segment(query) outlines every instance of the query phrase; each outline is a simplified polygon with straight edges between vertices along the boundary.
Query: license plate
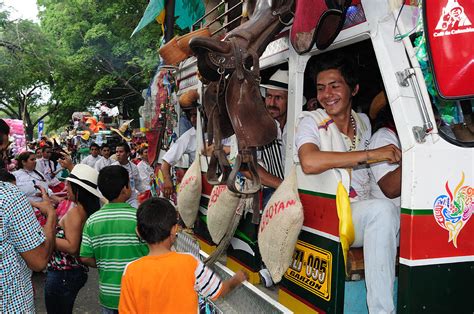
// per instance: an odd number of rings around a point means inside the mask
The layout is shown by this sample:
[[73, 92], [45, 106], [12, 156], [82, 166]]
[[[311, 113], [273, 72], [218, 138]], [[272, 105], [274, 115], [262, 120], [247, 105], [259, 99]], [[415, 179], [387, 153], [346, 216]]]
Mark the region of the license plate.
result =
[[332, 255], [330, 252], [309, 244], [298, 239], [293, 256], [292, 263], [285, 274], [285, 278], [291, 281], [301, 287], [318, 296], [327, 301], [331, 300], [331, 285], [332, 263]]

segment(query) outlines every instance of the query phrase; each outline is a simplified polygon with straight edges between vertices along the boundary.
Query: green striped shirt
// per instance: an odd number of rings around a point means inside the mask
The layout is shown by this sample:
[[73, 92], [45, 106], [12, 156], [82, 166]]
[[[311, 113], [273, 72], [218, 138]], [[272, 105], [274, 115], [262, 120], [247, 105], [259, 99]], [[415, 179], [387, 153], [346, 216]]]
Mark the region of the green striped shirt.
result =
[[91, 215], [88, 219], [84, 227], [80, 252], [80, 257], [86, 257], [95, 258], [99, 272], [99, 297], [101, 305], [107, 308], [114, 309], [118, 309], [121, 279], [124, 268], [128, 263], [148, 254], [148, 247], [144, 244], [140, 243], [135, 232], [136, 226], [136, 209], [125, 203], [110, 203], [105, 205], [98, 211]]

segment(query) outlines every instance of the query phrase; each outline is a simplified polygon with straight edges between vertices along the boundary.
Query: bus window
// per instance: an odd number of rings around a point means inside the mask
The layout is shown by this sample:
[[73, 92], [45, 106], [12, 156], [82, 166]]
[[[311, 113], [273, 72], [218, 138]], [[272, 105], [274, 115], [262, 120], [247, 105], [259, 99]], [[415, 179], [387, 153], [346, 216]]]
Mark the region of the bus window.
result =
[[411, 41], [417, 52], [417, 58], [423, 73], [430, 98], [440, 136], [451, 143], [459, 146], [474, 147], [474, 120], [473, 115], [474, 103], [474, 99], [455, 101], [445, 100], [440, 97], [436, 89], [435, 84], [430, 65], [427, 55], [426, 50], [427, 49], [425, 39], [422, 33], [416, 33], [410, 36]]
[[[375, 118], [370, 116], [370, 107], [375, 98], [382, 92], [385, 91], [381, 75], [375, 54], [371, 41], [368, 39], [330, 52], [325, 52], [325, 54], [337, 53], [341, 52], [350, 56], [356, 61], [359, 68], [359, 73], [363, 73], [363, 75], [359, 75], [359, 92], [353, 99], [352, 106], [355, 111], [367, 114], [371, 119], [372, 124]], [[317, 60], [318, 54], [309, 60], [305, 71], [304, 92], [304, 97], [309, 100], [317, 96], [315, 81], [315, 78], [311, 76], [314, 71], [313, 67]]]

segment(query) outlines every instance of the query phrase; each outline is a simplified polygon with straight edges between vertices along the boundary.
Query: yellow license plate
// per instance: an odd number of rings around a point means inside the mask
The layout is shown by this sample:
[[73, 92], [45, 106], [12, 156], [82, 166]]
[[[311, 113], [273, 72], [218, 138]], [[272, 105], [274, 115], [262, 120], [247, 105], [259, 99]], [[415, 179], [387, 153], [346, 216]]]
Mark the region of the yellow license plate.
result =
[[302, 241], [298, 240], [294, 251], [292, 263], [285, 274], [285, 278], [327, 301], [331, 300], [331, 285], [332, 263], [332, 255], [330, 252]]

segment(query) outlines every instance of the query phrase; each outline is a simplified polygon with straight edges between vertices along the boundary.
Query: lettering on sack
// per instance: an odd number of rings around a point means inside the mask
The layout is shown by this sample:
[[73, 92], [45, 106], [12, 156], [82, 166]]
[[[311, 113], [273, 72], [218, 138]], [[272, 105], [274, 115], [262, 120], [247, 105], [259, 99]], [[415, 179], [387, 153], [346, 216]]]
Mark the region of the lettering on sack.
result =
[[440, 37], [453, 35], [465, 33], [474, 32], [474, 28], [471, 27], [472, 24], [465, 12], [463, 7], [459, 4], [457, 0], [448, 0], [448, 2], [444, 8], [435, 29], [439, 31], [433, 33], [433, 37]]
[[275, 203], [270, 205], [270, 207], [266, 210], [261, 222], [260, 227], [260, 232], [262, 232], [269, 223], [271, 219], [282, 212], [289, 207], [296, 204], [296, 200], [290, 200], [286, 201], [278, 201]]
[[197, 177], [198, 176], [191, 176], [185, 180], [182, 181], [180, 186], [180, 190], [183, 190], [186, 186], [195, 181], [196, 181]]
[[218, 198], [221, 194], [223, 191], [227, 189], [227, 186], [223, 185], [220, 185], [218, 186], [212, 190], [211, 196], [210, 198], [209, 205], [212, 204], [216, 203], [216, 202]]

